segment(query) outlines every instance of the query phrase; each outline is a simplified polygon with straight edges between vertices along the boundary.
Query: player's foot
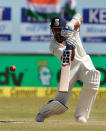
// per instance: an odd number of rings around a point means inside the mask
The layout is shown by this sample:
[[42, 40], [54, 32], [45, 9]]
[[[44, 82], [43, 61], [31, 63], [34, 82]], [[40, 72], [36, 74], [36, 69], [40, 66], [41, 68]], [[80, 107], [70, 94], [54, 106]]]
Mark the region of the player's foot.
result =
[[77, 118], [77, 122], [82, 123], [86, 123], [87, 121], [85, 117], [83, 116], [81, 116]]
[[39, 113], [38, 113], [35, 119], [37, 122], [44, 122], [44, 117]]

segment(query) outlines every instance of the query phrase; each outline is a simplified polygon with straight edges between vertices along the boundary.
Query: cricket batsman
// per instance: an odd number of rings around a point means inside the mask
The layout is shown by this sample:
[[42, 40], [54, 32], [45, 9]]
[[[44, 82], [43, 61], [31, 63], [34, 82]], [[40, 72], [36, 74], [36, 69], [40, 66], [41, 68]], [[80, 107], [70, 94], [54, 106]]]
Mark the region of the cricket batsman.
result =
[[67, 23], [66, 22], [64, 18], [58, 17], [53, 18], [50, 25], [52, 36], [53, 36], [51, 41], [50, 48], [50, 52], [61, 60], [62, 65], [61, 72], [61, 77], [56, 97], [55, 96], [54, 100], [50, 100], [47, 104], [40, 108], [39, 112], [36, 117], [36, 121], [39, 122], [44, 122], [45, 119], [53, 115], [56, 115], [61, 114], [68, 110], [68, 108], [66, 105], [67, 102], [71, 92], [74, 85], [77, 80], [81, 80], [83, 82], [83, 86], [75, 113], [75, 117], [77, 122], [84, 123], [86, 123], [89, 117], [93, 104], [95, 101], [96, 96], [99, 89], [100, 81], [100, 71], [96, 70], [91, 60], [89, 55], [86, 54], [79, 36], [80, 26], [83, 21], [83, 19], [79, 13], [72, 18], [72, 20]]

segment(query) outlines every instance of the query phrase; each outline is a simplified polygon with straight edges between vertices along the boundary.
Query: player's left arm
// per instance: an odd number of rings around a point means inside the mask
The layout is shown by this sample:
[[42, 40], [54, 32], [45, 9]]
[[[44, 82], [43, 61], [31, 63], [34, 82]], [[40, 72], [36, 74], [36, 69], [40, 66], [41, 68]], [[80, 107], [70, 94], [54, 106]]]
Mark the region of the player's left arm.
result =
[[74, 26], [74, 30], [77, 31], [80, 27], [80, 26], [83, 22], [83, 18], [82, 17], [77, 21], [79, 22], [76, 22]]
[[58, 45], [53, 42], [52, 41], [49, 47], [49, 49], [52, 55], [53, 54], [54, 55], [61, 60], [61, 57], [63, 53], [64, 48], [65, 49], [64, 45], [60, 44], [62, 45]]
[[[55, 43], [51, 43], [49, 48], [50, 52], [61, 60], [62, 54], [63, 56], [63, 51], [64, 51], [66, 47], [64, 45], [60, 44], [61, 45], [56, 45]], [[74, 60], [75, 52], [75, 46], [70, 45], [72, 46], [68, 47], [70, 48], [71, 51], [72, 49], [71, 60], [72, 62]]]
[[80, 25], [82, 24], [83, 20], [82, 16], [78, 13], [79, 14], [77, 14], [74, 16], [73, 16], [72, 20], [67, 23], [67, 25], [71, 27], [72, 29], [76, 31], [79, 30]]

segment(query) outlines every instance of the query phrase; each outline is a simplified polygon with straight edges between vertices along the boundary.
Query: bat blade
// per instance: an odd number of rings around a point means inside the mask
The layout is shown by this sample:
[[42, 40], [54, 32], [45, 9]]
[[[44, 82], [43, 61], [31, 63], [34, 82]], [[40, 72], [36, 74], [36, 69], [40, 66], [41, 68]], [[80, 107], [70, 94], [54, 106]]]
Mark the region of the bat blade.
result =
[[70, 63], [69, 65], [63, 66], [61, 68], [61, 75], [60, 82], [58, 90], [60, 92], [68, 92], [69, 85], [70, 73]]

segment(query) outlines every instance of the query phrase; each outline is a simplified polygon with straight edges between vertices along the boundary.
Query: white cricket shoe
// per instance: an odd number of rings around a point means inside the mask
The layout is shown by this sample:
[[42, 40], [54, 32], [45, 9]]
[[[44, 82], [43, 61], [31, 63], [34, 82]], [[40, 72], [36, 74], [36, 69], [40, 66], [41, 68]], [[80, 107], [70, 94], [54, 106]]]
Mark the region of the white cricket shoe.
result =
[[82, 123], [86, 123], [87, 121], [87, 119], [83, 116], [81, 116], [77, 118], [77, 122]]
[[44, 118], [45, 119], [40, 113], [38, 113], [35, 119], [37, 122], [44, 122]]

